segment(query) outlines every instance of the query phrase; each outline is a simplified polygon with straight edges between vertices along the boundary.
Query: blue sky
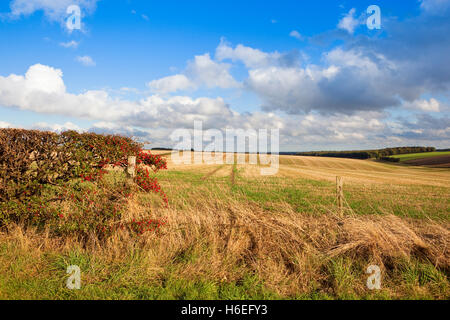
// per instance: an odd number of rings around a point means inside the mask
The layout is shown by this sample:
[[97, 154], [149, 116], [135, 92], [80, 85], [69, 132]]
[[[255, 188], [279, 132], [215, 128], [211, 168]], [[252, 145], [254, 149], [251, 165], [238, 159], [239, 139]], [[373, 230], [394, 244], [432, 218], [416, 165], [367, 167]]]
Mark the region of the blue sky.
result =
[[[450, 23], [450, 0], [354, 1], [194, 1], [80, 0], [2, 0], [0, 7], [0, 126], [35, 128], [57, 131], [71, 129], [129, 134], [152, 142], [153, 146], [171, 146], [169, 134], [179, 128], [193, 128], [193, 120], [202, 120], [205, 128], [280, 129], [281, 150], [353, 149], [405, 145], [450, 146], [449, 96], [450, 80], [450, 41], [447, 36]], [[82, 29], [70, 32], [65, 25], [68, 15], [65, 10], [72, 3], [80, 6], [82, 13]], [[381, 29], [368, 30], [366, 8], [376, 4], [381, 10]]]

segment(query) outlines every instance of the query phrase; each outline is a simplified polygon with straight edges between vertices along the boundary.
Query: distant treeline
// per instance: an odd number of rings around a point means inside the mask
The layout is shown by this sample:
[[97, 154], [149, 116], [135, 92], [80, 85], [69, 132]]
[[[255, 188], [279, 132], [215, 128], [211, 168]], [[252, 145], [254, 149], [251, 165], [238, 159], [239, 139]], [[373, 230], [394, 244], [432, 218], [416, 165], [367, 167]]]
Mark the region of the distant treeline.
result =
[[389, 148], [374, 150], [348, 151], [327, 151], [309, 152], [305, 152], [297, 153], [297, 155], [302, 156], [309, 156], [332, 157], [343, 158], [364, 159], [368, 159], [372, 158], [381, 159], [386, 158], [393, 155], [404, 154], [416, 153], [429, 152], [435, 152], [437, 148], [431, 147], [397, 147], [395, 148]]
[[391, 162], [400, 162], [400, 158], [390, 157], [382, 157], [380, 158], [379, 159], [379, 160]]

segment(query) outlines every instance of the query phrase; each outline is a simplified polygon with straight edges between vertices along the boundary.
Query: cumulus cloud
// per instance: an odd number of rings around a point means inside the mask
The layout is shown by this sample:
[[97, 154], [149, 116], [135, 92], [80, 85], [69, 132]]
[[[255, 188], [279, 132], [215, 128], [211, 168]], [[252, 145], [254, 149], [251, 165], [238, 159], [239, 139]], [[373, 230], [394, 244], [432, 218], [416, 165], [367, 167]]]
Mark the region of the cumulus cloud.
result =
[[148, 85], [153, 92], [165, 94], [181, 90], [196, 89], [203, 86], [209, 88], [237, 88], [241, 85], [231, 76], [230, 71], [231, 65], [225, 63], [221, 63], [213, 60], [208, 53], [203, 55], [195, 56], [194, 60], [189, 62], [186, 69], [183, 74], [174, 75], [151, 81]]
[[176, 92], [180, 90], [194, 89], [197, 86], [189, 78], [182, 74], [178, 74], [176, 75], [170, 76], [155, 80], [151, 81], [148, 85], [152, 90], [153, 92], [157, 92], [161, 94], [168, 94], [166, 93]]
[[280, 131], [283, 146], [299, 147], [303, 150], [335, 150], [344, 149], [349, 150], [400, 146], [423, 145], [447, 148], [450, 140], [450, 118], [445, 116], [441, 117], [433, 117], [427, 114], [421, 114], [405, 119], [392, 120], [386, 112], [369, 112], [365, 111], [350, 115], [337, 115], [327, 116], [314, 113], [302, 116], [295, 116], [285, 119], [284, 129]]
[[[0, 105], [38, 112], [55, 114], [100, 121], [90, 129], [99, 132], [116, 132], [144, 137], [161, 145], [164, 139], [158, 140], [154, 135], [162, 137], [175, 128], [191, 128], [194, 120], [203, 121], [205, 129], [231, 127], [238, 128], [281, 128], [283, 143], [311, 149], [315, 144], [347, 147], [345, 146], [372, 143], [390, 141], [394, 144], [433, 141], [434, 137], [443, 143], [448, 136], [448, 127], [442, 127], [446, 120], [440, 120], [441, 129], [426, 128], [419, 122], [397, 121], [389, 120], [382, 110], [393, 103], [381, 99], [392, 99], [396, 102], [398, 92], [392, 82], [385, 83], [387, 69], [397, 73], [397, 66], [381, 55], [368, 55], [361, 51], [338, 48], [323, 55], [324, 66], [310, 64], [303, 67], [284, 67], [280, 65], [250, 69], [247, 86], [265, 100], [264, 112], [240, 113], [234, 112], [222, 98], [193, 98], [182, 96], [165, 97], [154, 95], [135, 101], [114, 98], [106, 91], [87, 91], [81, 94], [67, 93], [61, 70], [39, 64], [33, 66], [23, 75], [0, 76]], [[410, 102], [401, 100], [403, 107], [425, 112], [438, 111], [442, 104], [433, 97], [427, 100], [415, 99]], [[54, 125], [41, 123], [36, 126], [57, 131], [66, 128], [79, 129], [68, 124]], [[272, 113], [276, 109], [291, 113], [286, 117]], [[418, 114], [418, 119], [426, 119], [428, 124], [435, 121]], [[164, 91], [162, 83], [159, 89]]]
[[281, 110], [293, 114], [307, 113], [314, 110], [324, 113], [350, 113], [360, 110], [379, 110], [397, 103], [397, 92], [384, 81], [396, 68], [381, 55], [369, 58], [360, 51], [337, 48], [323, 55], [324, 65], [309, 64], [303, 67], [291, 67], [273, 66], [262, 68], [250, 69], [247, 83], [250, 89], [264, 99], [264, 110]]
[[[168, 138], [173, 131], [178, 128], [192, 129], [194, 121], [202, 121], [204, 130], [215, 128], [222, 130], [226, 128], [245, 129], [280, 129], [281, 143], [285, 150], [308, 150], [320, 148], [336, 149], [378, 147], [389, 145], [427, 144], [445, 147], [450, 138], [450, 119], [446, 117], [432, 117], [426, 114], [419, 114], [414, 118], [391, 120], [386, 112], [364, 111], [356, 111], [352, 114], [343, 114], [327, 115], [314, 112], [284, 116], [269, 112], [237, 113], [221, 98], [194, 98], [179, 96], [165, 98], [157, 95], [134, 101], [114, 98], [104, 91], [90, 91], [80, 94], [68, 93], [62, 78], [62, 71], [48, 66], [34, 65], [23, 75], [0, 76], [0, 105], [34, 112], [56, 114], [96, 121], [90, 128], [82, 128], [72, 122], [60, 124], [41, 122], [30, 127], [59, 132], [66, 130], [89, 131], [100, 133], [118, 133], [139, 138], [142, 141], [150, 141], [153, 146], [174, 146], [175, 142], [171, 142]], [[322, 77], [333, 77], [334, 71], [310, 70], [301, 75], [316, 79]], [[0, 127], [11, 127], [10, 123], [0, 122]], [[433, 106], [434, 101], [430, 99], [428, 103]], [[293, 72], [286, 68], [285, 72]]]
[[381, 133], [386, 129], [386, 125], [382, 121], [385, 115], [377, 113], [365, 112], [361, 112], [354, 115], [326, 116], [312, 113], [304, 116], [287, 117], [283, 136], [287, 139], [286, 144], [298, 145], [307, 149], [315, 149], [318, 145], [333, 148], [339, 147], [344, 148], [351, 145], [363, 145], [369, 141], [374, 142]]
[[[30, 67], [24, 76], [21, 76], [13, 74], [7, 77], [0, 77], [0, 89], [2, 104], [7, 105], [14, 104], [18, 96], [26, 97], [30, 93], [37, 92], [45, 94], [56, 94], [56, 95], [64, 93], [66, 89], [62, 77], [63, 74], [61, 70], [39, 64], [37, 64]], [[20, 95], [20, 91], [23, 91], [24, 95]]]
[[96, 64], [96, 62], [89, 56], [77, 56], [76, 58], [76, 62], [77, 61], [83, 65], [89, 67], [95, 66]]
[[262, 67], [274, 64], [282, 55], [276, 52], [272, 53], [266, 53], [260, 50], [256, 49], [240, 44], [233, 48], [224, 40], [226, 39], [222, 39], [218, 47], [217, 47], [215, 55], [217, 60], [222, 61], [228, 59], [232, 60], [233, 62], [240, 61], [244, 63], [247, 68], [255, 68]]
[[436, 19], [428, 15], [423, 14], [405, 21], [387, 20], [386, 30], [390, 34], [386, 37], [373, 39], [368, 37], [348, 38], [345, 44], [323, 53], [320, 62], [310, 63], [306, 59], [296, 61], [292, 59], [290, 64], [280, 64], [283, 53], [274, 54], [239, 45], [235, 48], [221, 41], [216, 54], [220, 59], [242, 60], [248, 69], [249, 75], [245, 82], [250, 90], [262, 98], [264, 110], [269, 111], [281, 110], [290, 114], [300, 114], [315, 111], [325, 114], [350, 114], [360, 111], [379, 111], [392, 107], [408, 106], [430, 111], [437, 110], [436, 102], [417, 104], [423, 95], [447, 95], [450, 90], [450, 65], [447, 61], [450, 54], [450, 39], [446, 35], [445, 30], [450, 30], [450, 19]]
[[71, 122], [63, 124], [39, 123], [34, 124], [33, 128], [56, 131], [73, 130], [87, 130], [102, 133], [119, 133], [136, 136], [163, 145], [167, 145], [167, 138], [174, 129], [181, 128], [192, 128], [194, 121], [202, 121], [204, 129], [223, 129], [230, 126], [237, 128], [278, 128], [283, 127], [283, 119], [271, 113], [245, 113], [241, 114], [231, 109], [222, 98], [194, 98], [182, 96], [177, 96], [165, 98], [157, 95], [153, 95], [136, 101], [115, 98], [110, 96], [107, 91], [90, 91], [80, 94], [68, 93], [62, 79], [63, 74], [61, 70], [39, 64], [30, 67], [25, 75], [10, 75], [6, 77], [0, 76], [0, 106], [9, 107], [41, 113], [55, 114], [77, 118], [98, 121], [90, 128], [81, 128]]
[[132, 101], [113, 98], [105, 90], [89, 91], [76, 95], [67, 92], [62, 78], [63, 74], [61, 70], [39, 64], [30, 67], [24, 76], [13, 74], [7, 77], [0, 76], [0, 105], [43, 113], [59, 114], [73, 117], [113, 122], [143, 127], [171, 127], [188, 126], [192, 124], [194, 120], [203, 120], [209, 125], [224, 125], [228, 119], [232, 119], [235, 114], [221, 98], [201, 98], [193, 99], [189, 97], [176, 96], [165, 99], [157, 95], [147, 97], [138, 101]]
[[239, 87], [239, 85], [229, 72], [231, 65], [224, 63], [219, 63], [212, 60], [209, 54], [205, 54], [200, 56], [196, 56], [194, 61], [190, 62], [187, 67], [186, 73], [193, 79], [197, 82], [205, 85], [211, 88], [213, 87], [226, 88], [234, 88]]

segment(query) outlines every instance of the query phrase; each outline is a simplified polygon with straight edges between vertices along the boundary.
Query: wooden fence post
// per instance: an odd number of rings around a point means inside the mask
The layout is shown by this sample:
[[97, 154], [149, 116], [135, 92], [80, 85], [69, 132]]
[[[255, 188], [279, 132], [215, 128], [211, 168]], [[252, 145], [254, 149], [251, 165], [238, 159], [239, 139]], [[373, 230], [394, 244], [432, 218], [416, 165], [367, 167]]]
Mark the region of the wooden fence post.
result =
[[336, 186], [337, 202], [339, 209], [339, 210], [342, 214], [343, 206], [344, 195], [343, 192], [343, 178], [341, 177], [336, 177]]
[[136, 173], [136, 156], [129, 156], [128, 159], [128, 163], [127, 172], [129, 176], [129, 177], [134, 178]]

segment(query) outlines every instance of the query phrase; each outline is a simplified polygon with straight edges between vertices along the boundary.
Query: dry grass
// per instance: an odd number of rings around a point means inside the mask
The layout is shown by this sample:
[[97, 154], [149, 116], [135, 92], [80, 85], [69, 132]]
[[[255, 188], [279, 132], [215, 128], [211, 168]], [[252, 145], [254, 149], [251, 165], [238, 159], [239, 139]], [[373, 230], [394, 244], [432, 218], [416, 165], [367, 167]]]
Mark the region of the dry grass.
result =
[[[125, 233], [118, 233], [103, 243], [99, 243], [94, 237], [84, 244], [75, 238], [54, 239], [47, 233], [42, 234], [16, 227], [0, 236], [0, 242], [16, 243], [21, 252], [34, 255], [39, 262], [46, 252], [63, 253], [76, 248], [110, 265], [119, 264], [132, 252], [140, 251], [141, 261], [131, 275], [139, 271], [141, 278], [162, 279], [169, 268], [172, 276], [182, 279], [227, 282], [237, 282], [248, 274], [253, 274], [262, 279], [267, 287], [281, 296], [294, 296], [318, 290], [331, 295], [336, 294], [335, 289], [330, 283], [329, 262], [341, 258], [350, 259], [362, 265], [357, 280], [352, 284], [354, 292], [361, 295], [368, 293], [364, 285], [365, 275], [364, 268], [371, 264], [378, 264], [386, 274], [391, 274], [401, 260], [428, 262], [447, 273], [450, 266], [450, 233], [448, 227], [431, 222], [418, 223], [393, 216], [341, 216], [331, 213], [323, 217], [301, 216], [286, 204], [276, 214], [266, 212], [256, 205], [246, 204], [227, 199], [223, 201], [204, 195], [196, 198], [196, 205], [181, 209], [154, 209], [154, 217], [167, 217], [169, 223], [157, 233], [146, 234], [136, 239]], [[148, 215], [148, 208], [135, 199], [129, 203], [128, 215], [123, 218], [129, 220]], [[385, 288], [392, 297], [401, 296], [402, 292], [388, 283]]]
[[[34, 263], [31, 274], [52, 275], [45, 271], [48, 254], [64, 255], [76, 250], [103, 263], [103, 270], [89, 273], [84, 282], [92, 286], [98, 285], [107, 279], [118, 277], [122, 283], [129, 282], [135, 283], [138, 279], [152, 279], [152, 284], [161, 286], [169, 277], [189, 281], [209, 281], [213, 283], [238, 283], [250, 275], [257, 277], [270, 291], [281, 297], [310, 297], [314, 294], [337, 298], [356, 297], [372, 298], [377, 297], [400, 298], [422, 297], [442, 299], [449, 298], [448, 276], [450, 268], [450, 226], [448, 221], [435, 221], [424, 219], [401, 218], [388, 212], [382, 215], [359, 215], [349, 210], [340, 216], [332, 207], [325, 208], [326, 213], [319, 215], [303, 214], [285, 202], [278, 203], [275, 211], [269, 211], [256, 202], [237, 197], [229, 190], [233, 188], [230, 178], [238, 183], [247, 176], [245, 166], [235, 168], [239, 174], [235, 177], [231, 166], [190, 166], [170, 168], [173, 172], [196, 170], [203, 184], [193, 187], [191, 181], [163, 182], [171, 202], [170, 209], [161, 208], [159, 199], [152, 195], [136, 195], [129, 203], [123, 219], [127, 221], [142, 217], [167, 218], [168, 223], [157, 232], [135, 237], [121, 231], [104, 242], [100, 242], [93, 237], [84, 243], [74, 236], [62, 239], [52, 238], [50, 234], [15, 226], [0, 235], [0, 243], [9, 243], [9, 254], [0, 254], [0, 277], [11, 277], [11, 256], [27, 255]], [[358, 169], [359, 162], [340, 160], [335, 162], [344, 168], [331, 169], [334, 160], [322, 163], [315, 168], [319, 181], [334, 172], [354, 172], [351, 178], [360, 179], [361, 173], [375, 175], [389, 174], [415, 176], [416, 170], [390, 168], [373, 162], [364, 162], [363, 169]], [[369, 291], [365, 285], [366, 278], [365, 269], [371, 264], [379, 264], [383, 273], [382, 291], [378, 293]], [[279, 175], [283, 176], [292, 170], [301, 168], [294, 158], [283, 158]], [[420, 283], [421, 271], [415, 267], [422, 264], [431, 267], [432, 281]], [[117, 271], [125, 261], [132, 262], [117, 277]], [[449, 178], [446, 173], [439, 175], [437, 185]], [[220, 173], [226, 169], [230, 177], [222, 179]], [[427, 186], [431, 181], [429, 177], [421, 180]], [[373, 182], [377, 185], [385, 178], [379, 177]], [[181, 192], [187, 192], [189, 196], [181, 196]], [[297, 175], [305, 174], [302, 170], [298, 170]]]

